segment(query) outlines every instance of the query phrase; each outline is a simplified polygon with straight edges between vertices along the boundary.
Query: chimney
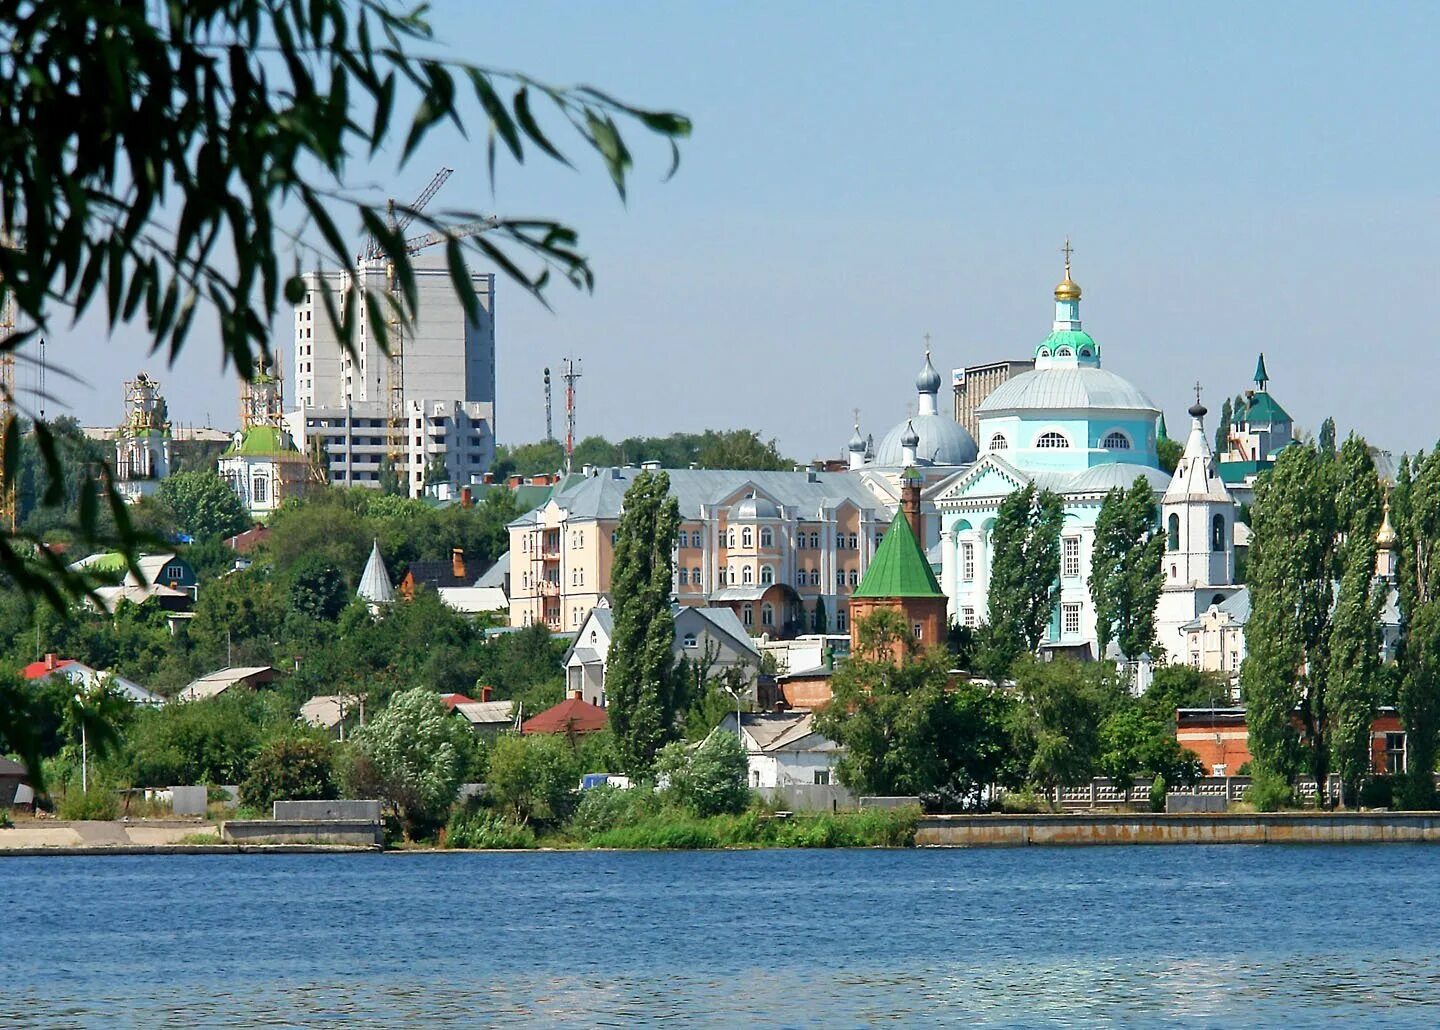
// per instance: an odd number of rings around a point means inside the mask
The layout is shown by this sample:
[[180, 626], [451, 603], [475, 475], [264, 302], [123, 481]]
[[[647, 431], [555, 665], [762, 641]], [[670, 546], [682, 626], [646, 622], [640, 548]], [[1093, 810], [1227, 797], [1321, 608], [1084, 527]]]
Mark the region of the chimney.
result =
[[480, 702], [490, 702], [492, 699], [493, 691], [493, 687], [489, 685], [482, 685], [480, 692]]
[[466, 568], [463, 549], [455, 548], [452, 551], [452, 570], [454, 577], [462, 579], [466, 578]]
[[482, 476], [482, 483], [487, 485], [492, 484], [496, 481], [493, 472], [486, 471]]
[[917, 540], [923, 549], [925, 541], [923, 530], [923, 517], [921, 513], [921, 481], [918, 474], [906, 475], [901, 489], [901, 508]]
[[512, 490], [524, 485], [524, 477], [520, 475], [510, 475], [507, 480], [507, 486]]
[[470, 486], [466, 485], [461, 487], [460, 496], [460, 506], [467, 509], [473, 507], [473, 496]]
[[57, 653], [46, 653], [44, 660], [44, 666], [47, 671], [53, 671], [57, 666]]

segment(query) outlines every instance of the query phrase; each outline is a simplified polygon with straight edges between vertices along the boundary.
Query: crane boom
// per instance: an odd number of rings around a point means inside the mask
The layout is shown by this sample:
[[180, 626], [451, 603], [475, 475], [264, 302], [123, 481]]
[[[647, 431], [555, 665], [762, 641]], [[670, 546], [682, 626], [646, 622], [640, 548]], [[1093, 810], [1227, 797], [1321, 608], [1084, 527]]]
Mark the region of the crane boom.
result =
[[497, 227], [500, 219], [496, 216], [490, 216], [482, 220], [456, 225], [444, 231], [436, 231], [409, 238], [404, 242], [407, 254], [413, 254], [452, 238], [461, 239], [476, 235]]
[[[411, 205], [397, 218], [395, 214], [396, 204], [392, 197], [387, 203], [391, 228], [397, 232], [403, 232], [436, 195], [453, 173], [453, 169], [442, 166]], [[368, 239], [363, 256], [364, 260], [377, 260], [384, 256], [382, 249], [373, 234]]]

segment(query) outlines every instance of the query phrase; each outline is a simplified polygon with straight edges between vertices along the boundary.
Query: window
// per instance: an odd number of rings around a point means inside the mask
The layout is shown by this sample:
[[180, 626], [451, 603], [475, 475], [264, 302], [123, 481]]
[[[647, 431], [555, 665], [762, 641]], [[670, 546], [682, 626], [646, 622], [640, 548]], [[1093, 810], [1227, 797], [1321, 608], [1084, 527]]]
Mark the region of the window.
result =
[[836, 575], [836, 583], [837, 587], [843, 587], [845, 580], [845, 575], [843, 570], [837, 570]]
[[613, 530], [610, 537], [611, 541], [612, 547], [615, 546], [618, 540], [618, 532]]
[[1127, 450], [1131, 449], [1131, 443], [1128, 437], [1120, 431], [1113, 431], [1106, 435], [1102, 441], [1102, 448], [1108, 450]]
[[916, 622], [912, 624], [912, 631], [914, 639], [918, 641], [923, 640], [923, 628], [921, 623]]
[[[1178, 514], [1173, 513], [1169, 515], [1167, 522], [1167, 549], [1173, 551], [1179, 551], [1180, 520]], [[1174, 566], [1172, 566], [1172, 577], [1174, 573]]]
[[693, 633], [686, 633], [683, 638], [683, 646], [688, 649], [693, 649], [697, 647], [697, 636]]
[[812, 586], [820, 586], [820, 571], [817, 569], [811, 569], [810, 582]]
[[744, 625], [748, 628], [753, 626], [754, 618], [753, 605], [748, 604], [743, 606], [742, 613], [742, 620]]
[[1191, 664], [1195, 669], [1199, 669], [1201, 664], [1200, 657], [1200, 652], [1197, 650], [1191, 650]]
[[848, 583], [852, 588], [858, 585], [858, 570], [851, 569], [848, 573]]
[[252, 497], [255, 502], [264, 502], [267, 497], [267, 481], [263, 478], [255, 478], [252, 483]]
[[760, 535], [760, 546], [763, 548], [769, 548], [773, 547], [773, 532], [769, 527], [761, 528]]
[[1069, 441], [1064, 435], [1056, 431], [1048, 431], [1040, 436], [1037, 440], [1035, 446], [1040, 449], [1064, 449], [1069, 448]]
[[1062, 576], [1066, 578], [1075, 578], [1080, 576], [1080, 538], [1071, 536], [1063, 539], [1063, 553]]
[[801, 532], [797, 534], [797, 549], [806, 549], [806, 537], [805, 533]]
[[858, 541], [857, 534], [851, 533], [848, 537], [848, 548], [851, 550], [858, 550]]
[[692, 570], [692, 583], [698, 587], [702, 584], [701, 575], [701, 571], [699, 567], [694, 567]]
[[753, 536], [752, 531], [748, 526], [743, 530], [742, 537], [742, 546], [747, 549], [753, 547]]
[[988, 445], [988, 449], [993, 450], [1004, 450], [1008, 449], [1008, 441], [1004, 435], [1000, 433], [996, 433], [991, 438]]
[[689, 535], [687, 531], [681, 530], [678, 535], [678, 542], [677, 546], [680, 548], [687, 548], [689, 545]]
[[811, 549], [820, 549], [820, 541], [819, 534], [813, 531], [810, 535], [810, 545]]
[[1387, 732], [1385, 736], [1386, 751], [1385, 756], [1386, 773], [1392, 775], [1403, 773], [1406, 769], [1406, 734], [1402, 732]]
[[682, 567], [679, 571], [678, 575], [680, 586], [688, 585], [688, 570]]
[[774, 627], [774, 609], [772, 604], [764, 603], [761, 609], [761, 624], [765, 627]]
[[166, 566], [163, 578], [169, 582], [173, 582], [178, 581], [184, 578], [184, 567], [178, 564]]
[[1229, 653], [1229, 669], [1232, 671], [1239, 671], [1239, 655], [1237, 650], [1231, 650]]
[[1061, 625], [1062, 635], [1069, 636], [1079, 636], [1081, 629], [1081, 605], [1077, 603], [1066, 603], [1061, 605]]
[[726, 535], [726, 546], [730, 548], [735, 548], [735, 534], [733, 529], [730, 529]]
[[1062, 347], [1056, 350], [1056, 357], [1069, 357], [1073, 356], [1073, 351], [1068, 347]]
[[976, 610], [972, 607], [964, 607], [962, 610], [962, 625], [973, 629], [976, 625]]
[[844, 611], [839, 611], [836, 615], [836, 627], [838, 632], [843, 633], [847, 631], [848, 614]]
[[1212, 538], [1211, 545], [1213, 551], [1222, 552], [1226, 550], [1226, 523], [1223, 514], [1215, 514], [1212, 519]]
[[598, 635], [596, 630], [592, 630], [589, 635], [589, 641], [590, 645], [595, 646], [598, 642]]
[[747, 565], [742, 568], [742, 583], [745, 585], [752, 585], [754, 578], [754, 569]]
[[758, 788], [760, 785], [761, 775], [758, 769], [757, 770], [752, 771], [752, 786]]
[[830, 769], [823, 770], [814, 770], [814, 785], [827, 786], [830, 784]]
[[774, 574], [773, 567], [766, 565], [761, 568], [760, 573], [760, 583], [764, 585], [771, 585], [774, 581]]
[[806, 570], [802, 569], [797, 571], [796, 580], [798, 587], [805, 587], [808, 583], [808, 575]]
[[966, 542], [961, 545], [961, 569], [963, 582], [973, 582], [975, 575], [975, 547], [973, 543]]

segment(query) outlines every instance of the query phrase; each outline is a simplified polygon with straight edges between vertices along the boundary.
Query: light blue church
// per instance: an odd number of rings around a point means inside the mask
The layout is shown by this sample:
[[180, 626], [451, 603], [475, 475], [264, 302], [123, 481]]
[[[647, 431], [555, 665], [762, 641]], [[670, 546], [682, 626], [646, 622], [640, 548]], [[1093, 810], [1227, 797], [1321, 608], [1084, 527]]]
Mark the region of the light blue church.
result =
[[1096, 519], [1107, 491], [1143, 476], [1160, 497], [1172, 480], [1158, 465], [1157, 437], [1160, 409], [1129, 381], [1101, 366], [1101, 348], [1082, 327], [1079, 314], [1081, 289], [1071, 278], [1067, 244], [1065, 278], [1054, 288], [1055, 318], [1052, 331], [1035, 349], [1035, 367], [998, 386], [978, 408], [980, 454], [975, 463], [938, 489], [933, 497], [941, 519], [942, 587], [950, 600], [950, 620], [970, 627], [986, 621], [993, 529], [999, 505], [1008, 494], [1031, 483], [1061, 495], [1064, 505], [1060, 599], [1050, 630], [1050, 646], [1093, 655], [1095, 615], [1087, 584]]

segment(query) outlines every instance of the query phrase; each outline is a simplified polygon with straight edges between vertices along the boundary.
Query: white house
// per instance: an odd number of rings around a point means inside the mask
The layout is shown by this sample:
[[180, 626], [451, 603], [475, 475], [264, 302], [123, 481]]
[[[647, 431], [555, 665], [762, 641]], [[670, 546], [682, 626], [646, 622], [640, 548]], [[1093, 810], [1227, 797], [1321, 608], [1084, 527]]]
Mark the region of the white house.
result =
[[[740, 713], [741, 736], [748, 758], [751, 789], [766, 791], [801, 786], [828, 786], [834, 782], [833, 768], [841, 750], [839, 745], [815, 731], [813, 724], [814, 713], [810, 711], [793, 710], [781, 712]], [[729, 714], [714, 732], [735, 734], [736, 714]]]

